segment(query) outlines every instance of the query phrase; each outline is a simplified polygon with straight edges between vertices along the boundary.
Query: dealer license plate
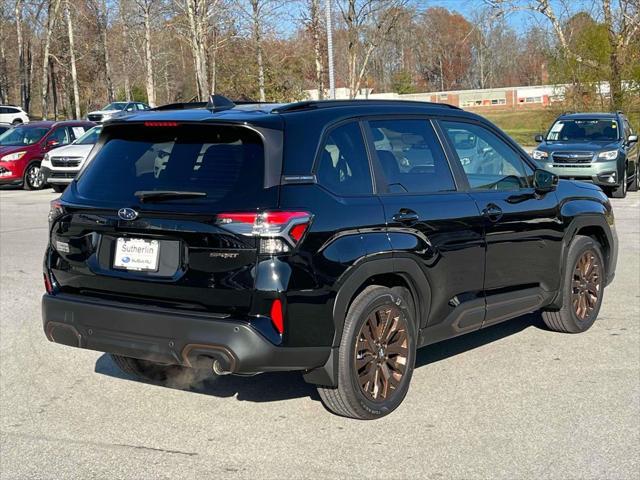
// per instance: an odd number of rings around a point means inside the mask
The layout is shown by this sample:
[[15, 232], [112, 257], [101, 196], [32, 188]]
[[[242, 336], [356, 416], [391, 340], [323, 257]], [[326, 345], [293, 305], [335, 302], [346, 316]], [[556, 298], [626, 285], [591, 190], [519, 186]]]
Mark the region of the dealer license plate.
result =
[[160, 246], [158, 240], [151, 240], [132, 238], [117, 238], [113, 267], [115, 268], [138, 271], [158, 271], [158, 263]]

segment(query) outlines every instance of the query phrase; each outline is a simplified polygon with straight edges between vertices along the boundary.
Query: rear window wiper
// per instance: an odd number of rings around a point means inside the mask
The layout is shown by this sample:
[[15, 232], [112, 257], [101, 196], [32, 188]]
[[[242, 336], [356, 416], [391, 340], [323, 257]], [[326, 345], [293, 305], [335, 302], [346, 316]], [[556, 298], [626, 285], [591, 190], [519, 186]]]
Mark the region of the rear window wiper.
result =
[[162, 201], [176, 199], [201, 198], [207, 196], [207, 192], [187, 191], [158, 190], [152, 190], [150, 191], [137, 191], [133, 194], [139, 198], [141, 202], [156, 201]]

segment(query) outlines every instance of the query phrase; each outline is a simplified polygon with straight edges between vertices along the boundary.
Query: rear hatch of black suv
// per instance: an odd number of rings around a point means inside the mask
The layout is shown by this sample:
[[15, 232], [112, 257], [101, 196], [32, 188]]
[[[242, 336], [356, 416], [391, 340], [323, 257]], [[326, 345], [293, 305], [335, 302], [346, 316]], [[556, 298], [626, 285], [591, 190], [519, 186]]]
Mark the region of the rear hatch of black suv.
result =
[[[97, 153], [75, 183], [69, 187], [50, 215], [51, 227], [51, 245], [46, 262], [51, 281], [60, 292], [125, 302], [199, 312], [212, 312], [237, 316], [248, 315], [251, 305], [259, 243], [259, 239], [251, 234], [251, 222], [235, 222], [238, 218], [277, 206], [281, 158], [282, 133], [272, 129], [267, 133], [242, 124], [216, 123], [181, 123], [170, 121], [118, 122], [105, 126]], [[268, 141], [277, 144], [264, 146]]]

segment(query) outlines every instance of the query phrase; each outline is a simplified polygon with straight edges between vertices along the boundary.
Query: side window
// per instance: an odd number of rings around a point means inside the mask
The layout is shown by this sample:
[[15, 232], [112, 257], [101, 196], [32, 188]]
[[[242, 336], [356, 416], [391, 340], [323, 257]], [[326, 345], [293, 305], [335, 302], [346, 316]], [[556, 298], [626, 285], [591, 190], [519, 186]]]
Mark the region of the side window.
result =
[[135, 110], [135, 104], [131, 103], [130, 103], [125, 106], [125, 111], [130, 112]]
[[136, 104], [137, 110], [143, 111], [147, 109], [145, 105], [141, 103], [137, 103], [139, 104]]
[[57, 145], [65, 145], [70, 143], [70, 136], [67, 127], [58, 127], [50, 134], [47, 140], [49, 141], [53, 141], [57, 142]]
[[456, 190], [452, 174], [444, 154], [431, 125], [427, 120], [408, 119], [369, 121], [377, 157], [387, 180], [389, 191], [393, 193], [428, 193]]
[[367, 154], [360, 127], [356, 121], [337, 127], [331, 131], [321, 151], [318, 161], [316, 174], [319, 184], [336, 194], [343, 195], [349, 195], [368, 194], [372, 193], [372, 182]]
[[459, 160], [473, 190], [517, 190], [523, 188], [528, 188], [531, 184], [531, 178], [533, 171], [508, 144], [488, 129], [475, 124], [461, 122], [441, 121], [442, 126], [458, 156]]

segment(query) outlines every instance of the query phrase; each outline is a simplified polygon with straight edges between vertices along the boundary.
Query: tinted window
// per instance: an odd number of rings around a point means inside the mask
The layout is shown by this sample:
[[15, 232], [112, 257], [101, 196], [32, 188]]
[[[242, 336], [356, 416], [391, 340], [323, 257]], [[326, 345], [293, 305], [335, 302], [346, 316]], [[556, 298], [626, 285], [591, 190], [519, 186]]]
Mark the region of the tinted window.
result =
[[316, 173], [319, 183], [334, 193], [342, 195], [352, 195], [372, 193], [372, 185], [368, 159], [359, 124], [354, 122], [337, 127], [332, 130], [321, 151]]
[[430, 123], [425, 120], [383, 120], [369, 122], [378, 159], [384, 172], [390, 192], [399, 192], [424, 193], [456, 190], [454, 181], [445, 157]]
[[532, 169], [525, 165], [518, 153], [494, 133], [483, 127], [474, 124], [444, 121], [441, 124], [458, 156], [469, 182], [471, 188], [475, 190], [493, 189], [500, 190], [510, 190], [526, 188], [530, 185], [530, 177], [533, 173]]
[[39, 142], [42, 138], [49, 130], [47, 127], [19, 126], [18, 127], [11, 129], [0, 135], [0, 146], [10, 146], [31, 145]]
[[166, 201], [158, 204], [195, 203], [214, 204], [218, 207], [235, 209], [264, 206], [267, 190], [263, 189], [264, 169], [264, 155], [263, 146], [258, 134], [243, 127], [199, 126], [190, 125], [174, 127], [113, 126], [106, 133], [106, 142], [80, 177], [77, 184], [78, 193], [84, 197], [123, 205], [138, 204], [135, 191], [164, 190], [205, 192], [206, 197]]
[[70, 143], [70, 137], [68, 129], [65, 127], [59, 127], [52, 132], [47, 139], [47, 142], [54, 141], [61, 145], [65, 145]]
[[75, 144], [80, 145], [87, 145], [91, 144], [91, 145], [96, 143], [101, 131], [102, 127], [98, 126], [90, 129], [74, 142]]
[[619, 138], [617, 121], [613, 119], [590, 119], [570, 120], [566, 119], [556, 121], [550, 130], [547, 136], [547, 140], [554, 141], [614, 141]]

